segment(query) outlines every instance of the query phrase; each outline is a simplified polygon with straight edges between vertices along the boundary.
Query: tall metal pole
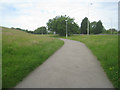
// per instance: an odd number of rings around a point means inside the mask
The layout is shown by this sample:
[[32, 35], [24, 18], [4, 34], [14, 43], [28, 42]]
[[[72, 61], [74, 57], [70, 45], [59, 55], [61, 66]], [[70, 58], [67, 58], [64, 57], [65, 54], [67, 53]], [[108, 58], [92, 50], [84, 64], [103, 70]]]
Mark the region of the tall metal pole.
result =
[[90, 32], [89, 27], [89, 5], [92, 5], [94, 3], [88, 3], [88, 16], [87, 27], [87, 35], [91, 34], [88, 32]]
[[89, 35], [89, 2], [88, 4], [88, 15], [87, 26], [87, 35]]
[[112, 33], [112, 18], [111, 20], [111, 35]]
[[65, 20], [66, 22], [66, 39], [67, 37], [67, 20]]
[[87, 24], [87, 28], [88, 30], [87, 31], [87, 35], [89, 35], [89, 20], [88, 18]]

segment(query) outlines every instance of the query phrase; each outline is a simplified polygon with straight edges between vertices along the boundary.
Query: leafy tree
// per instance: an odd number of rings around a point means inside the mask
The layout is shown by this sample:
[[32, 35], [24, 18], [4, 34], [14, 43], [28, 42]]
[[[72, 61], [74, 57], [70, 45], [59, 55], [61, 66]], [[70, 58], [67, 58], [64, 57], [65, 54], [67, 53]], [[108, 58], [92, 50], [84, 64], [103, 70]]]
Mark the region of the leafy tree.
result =
[[110, 29], [105, 31], [107, 32], [103, 32], [106, 34], [117, 34], [119, 32], [114, 28]]
[[104, 28], [101, 21], [100, 20], [96, 23], [96, 27], [94, 33], [95, 34], [97, 34], [102, 33]]
[[[120, 29], [118, 32], [119, 36], [120, 34]], [[120, 45], [120, 44], [119, 43], [119, 45]]]
[[34, 31], [34, 34], [47, 34], [47, 30], [46, 27], [43, 26], [38, 28]]
[[96, 27], [97, 22], [95, 21], [94, 21], [90, 23], [90, 33], [94, 34]]
[[24, 29], [18, 28], [14, 28], [18, 30], [22, 30]]
[[24, 29], [11, 27], [11, 29], [23, 31], [28, 33], [32, 33], [34, 32], [29, 30], [25, 29], [27, 30]]
[[32, 33], [33, 35], [34, 31], [30, 31], [26, 30], [27, 33]]
[[107, 30], [103, 27], [103, 29], [102, 33], [104, 34]]
[[88, 19], [86, 16], [82, 21], [81, 24], [80, 33], [83, 34], [87, 34], [88, 22], [89, 22], [89, 34], [90, 32], [90, 23]]
[[55, 18], [51, 19], [49, 19], [48, 23], [47, 21], [48, 30], [53, 31], [51, 32], [56, 32], [58, 34], [62, 36], [65, 36], [66, 34], [66, 21], [64, 20], [67, 20], [67, 31], [68, 35], [73, 34], [79, 33], [79, 27], [74, 21], [74, 19], [69, 17], [68, 15], [68, 18], [65, 14], [65, 16], [60, 15], [62, 16], [56, 16]]
[[93, 34], [106, 33], [106, 30], [102, 24], [103, 23], [99, 20], [98, 22], [95, 21], [91, 22], [90, 27], [90, 32]]
[[119, 32], [114, 28], [108, 30], [111, 30], [112, 35], [113, 34], [117, 34]]
[[16, 29], [13, 27], [11, 27], [11, 29]]

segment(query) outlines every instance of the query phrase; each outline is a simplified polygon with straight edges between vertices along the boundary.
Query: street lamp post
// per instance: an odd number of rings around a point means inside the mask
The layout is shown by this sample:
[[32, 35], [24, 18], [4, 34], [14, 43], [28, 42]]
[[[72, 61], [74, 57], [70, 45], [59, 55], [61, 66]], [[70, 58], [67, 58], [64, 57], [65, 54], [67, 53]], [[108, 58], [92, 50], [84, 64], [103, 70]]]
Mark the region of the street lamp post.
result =
[[92, 5], [94, 3], [88, 3], [88, 16], [87, 27], [87, 35], [89, 35], [89, 5]]
[[89, 35], [89, 20], [87, 20], [87, 35]]
[[66, 39], [68, 35], [67, 34], [67, 20], [65, 20], [66, 22]]
[[87, 26], [87, 35], [89, 35], [89, 2], [88, 4], [88, 15]]
[[111, 35], [113, 33], [112, 30], [112, 18], [111, 21]]

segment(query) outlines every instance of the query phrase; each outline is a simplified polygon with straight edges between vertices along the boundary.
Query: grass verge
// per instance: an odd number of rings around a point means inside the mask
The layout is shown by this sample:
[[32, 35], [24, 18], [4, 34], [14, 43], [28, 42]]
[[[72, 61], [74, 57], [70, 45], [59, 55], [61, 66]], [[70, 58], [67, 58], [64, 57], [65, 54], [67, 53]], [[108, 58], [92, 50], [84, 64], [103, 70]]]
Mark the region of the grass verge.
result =
[[2, 28], [2, 43], [3, 47], [2, 48], [2, 88], [11, 88], [15, 86], [18, 83], [23, 80], [24, 76], [25, 77], [32, 71], [41, 64], [50, 56], [58, 49], [64, 44], [64, 42], [60, 40], [51, 37], [47, 37], [43, 35], [34, 35], [23, 32], [24, 31], [15, 30], [7, 28]]
[[67, 38], [69, 39], [79, 41], [84, 43], [93, 53], [97, 58], [100, 61], [101, 65], [106, 73], [108, 77], [113, 84], [114, 87], [117, 88], [118, 88], [118, 36], [116, 35], [88, 35], [90, 36], [84, 35], [80, 35], [82, 36], [71, 36]]

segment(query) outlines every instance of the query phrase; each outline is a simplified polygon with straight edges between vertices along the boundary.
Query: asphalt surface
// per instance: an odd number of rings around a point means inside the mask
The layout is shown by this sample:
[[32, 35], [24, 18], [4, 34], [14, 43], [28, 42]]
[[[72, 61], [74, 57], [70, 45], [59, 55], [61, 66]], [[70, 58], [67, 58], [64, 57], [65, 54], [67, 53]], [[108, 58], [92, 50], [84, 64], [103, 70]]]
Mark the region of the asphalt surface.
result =
[[14, 88], [113, 88], [113, 86], [111, 82], [108, 79], [98, 60], [96, 58], [91, 52], [83, 43], [76, 41], [64, 39], [61, 39], [64, 41], [64, 45], [50, 57], [41, 65], [32, 72], [22, 81]]

